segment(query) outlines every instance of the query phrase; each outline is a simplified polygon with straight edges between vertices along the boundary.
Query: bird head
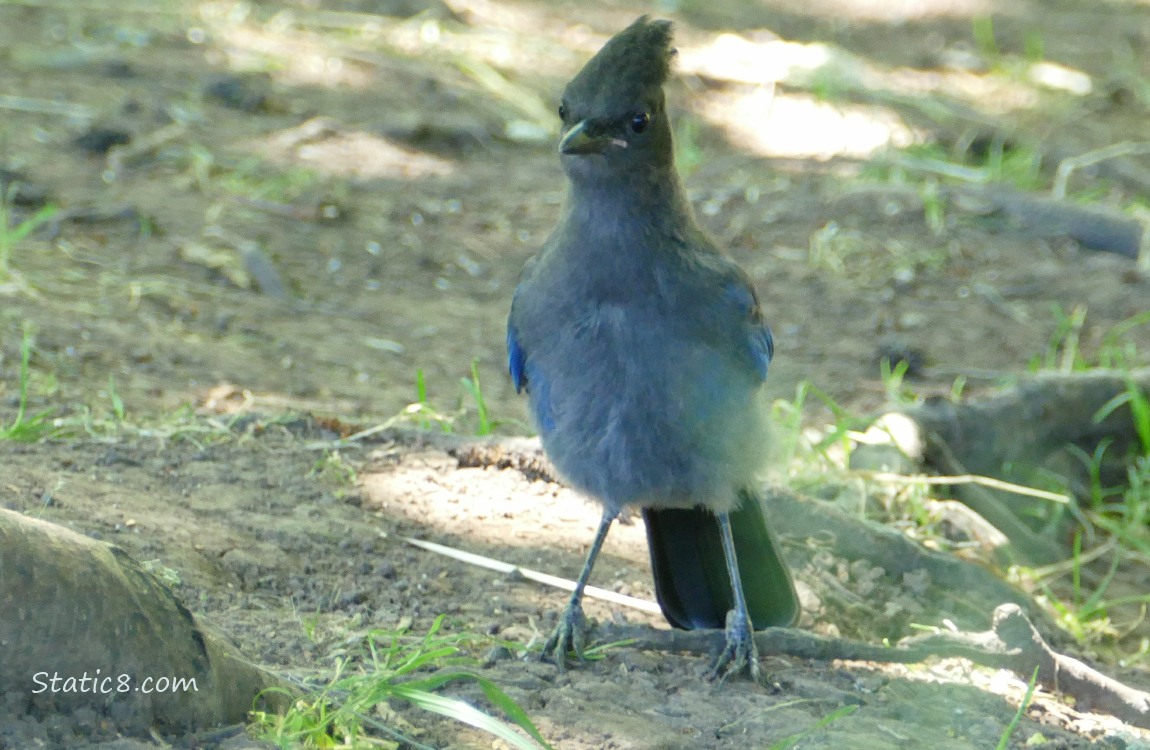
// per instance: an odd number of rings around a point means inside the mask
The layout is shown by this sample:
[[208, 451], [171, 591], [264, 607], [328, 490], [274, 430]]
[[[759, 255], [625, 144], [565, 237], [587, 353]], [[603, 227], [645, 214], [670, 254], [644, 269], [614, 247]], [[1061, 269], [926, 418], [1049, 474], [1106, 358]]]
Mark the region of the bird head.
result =
[[608, 178], [613, 175], [639, 177], [649, 176], [652, 170], [673, 169], [673, 153], [671, 129], [665, 106], [663, 85], [669, 77], [673, 55], [671, 23], [643, 16], [608, 41], [605, 45], [566, 86], [559, 110], [563, 133], [559, 147], [565, 169], [572, 180]]

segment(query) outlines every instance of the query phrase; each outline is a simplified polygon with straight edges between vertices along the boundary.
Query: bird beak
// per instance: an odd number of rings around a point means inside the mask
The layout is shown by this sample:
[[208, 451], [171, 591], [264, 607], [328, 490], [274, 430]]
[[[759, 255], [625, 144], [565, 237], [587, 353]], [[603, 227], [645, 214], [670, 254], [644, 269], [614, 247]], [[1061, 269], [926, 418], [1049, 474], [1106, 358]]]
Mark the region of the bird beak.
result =
[[588, 134], [587, 129], [588, 120], [583, 120], [575, 125], [564, 135], [559, 144], [560, 154], [571, 155], [602, 154], [610, 147], [626, 148], [627, 142], [621, 139], [604, 136], [592, 136]]

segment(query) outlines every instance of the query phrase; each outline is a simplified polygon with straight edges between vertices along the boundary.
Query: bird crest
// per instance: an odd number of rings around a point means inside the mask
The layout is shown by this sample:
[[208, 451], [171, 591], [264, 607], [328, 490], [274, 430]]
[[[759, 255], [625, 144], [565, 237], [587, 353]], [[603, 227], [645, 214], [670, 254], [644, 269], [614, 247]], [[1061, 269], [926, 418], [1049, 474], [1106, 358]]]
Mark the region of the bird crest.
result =
[[571, 82], [568, 88], [571, 92], [590, 92], [609, 84], [616, 92], [647, 92], [660, 89], [669, 78], [675, 51], [671, 46], [673, 35], [672, 22], [664, 20], [652, 20], [645, 14], [609, 40]]

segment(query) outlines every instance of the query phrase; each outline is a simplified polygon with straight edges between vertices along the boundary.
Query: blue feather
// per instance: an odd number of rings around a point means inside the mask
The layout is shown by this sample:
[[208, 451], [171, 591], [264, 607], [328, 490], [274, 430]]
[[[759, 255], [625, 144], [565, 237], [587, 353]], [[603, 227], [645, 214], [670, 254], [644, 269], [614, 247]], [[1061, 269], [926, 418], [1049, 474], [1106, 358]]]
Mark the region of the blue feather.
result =
[[748, 339], [747, 343], [753, 364], [761, 379], [766, 380], [769, 363], [773, 355], [773, 339], [771, 331], [763, 320], [758, 301], [752, 288], [740, 281], [728, 285], [725, 289], [725, 298], [736, 306], [739, 319], [749, 321]]
[[516, 330], [509, 322], [507, 332], [508, 365], [511, 378], [516, 388], [517, 393], [522, 392], [528, 385], [525, 370], [525, 355], [519, 344]]

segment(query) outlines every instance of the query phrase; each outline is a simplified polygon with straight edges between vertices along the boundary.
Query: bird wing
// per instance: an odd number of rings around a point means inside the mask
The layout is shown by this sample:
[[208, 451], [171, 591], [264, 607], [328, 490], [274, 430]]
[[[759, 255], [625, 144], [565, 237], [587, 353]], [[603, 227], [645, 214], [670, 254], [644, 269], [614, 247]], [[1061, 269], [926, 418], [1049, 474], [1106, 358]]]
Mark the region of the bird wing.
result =
[[527, 261], [514, 294], [507, 324], [508, 369], [517, 392], [527, 392], [531, 397], [531, 403], [537, 426], [542, 434], [554, 429], [554, 418], [550, 401], [550, 393], [547, 381], [530, 359], [529, 353], [522, 345], [516, 321], [520, 319], [520, 293], [523, 287], [529, 280], [537, 261], [538, 255]]
[[[723, 341], [723, 351], [731, 352], [762, 381], [766, 379], [769, 364], [773, 354], [773, 337], [764, 317], [751, 277], [730, 258], [721, 252], [701, 233], [690, 241], [683, 256], [691, 267], [690, 273], [679, 276], [693, 279], [688, 288], [679, 290], [674, 296], [682, 300], [683, 318], [691, 321], [698, 334], [706, 340]], [[699, 298], [713, 301], [700, 303]]]
[[772, 334], [764, 319], [759, 301], [750, 280], [741, 272], [738, 277], [727, 284], [724, 290], [724, 298], [727, 304], [734, 306], [738, 319], [742, 320], [746, 331], [746, 351], [762, 381], [766, 379], [774, 347]]
[[525, 282], [530, 276], [539, 256], [532, 256], [525, 264], [514, 293], [507, 323], [507, 348], [509, 373], [518, 393], [528, 390], [529, 386], [526, 367], [527, 355], [519, 340], [519, 333], [515, 322], [517, 318], [517, 310], [520, 304], [520, 292]]
[[525, 369], [525, 354], [519, 343], [517, 331], [510, 316], [507, 327], [507, 339], [508, 365], [511, 378], [515, 386], [517, 393], [522, 392], [528, 385]]

